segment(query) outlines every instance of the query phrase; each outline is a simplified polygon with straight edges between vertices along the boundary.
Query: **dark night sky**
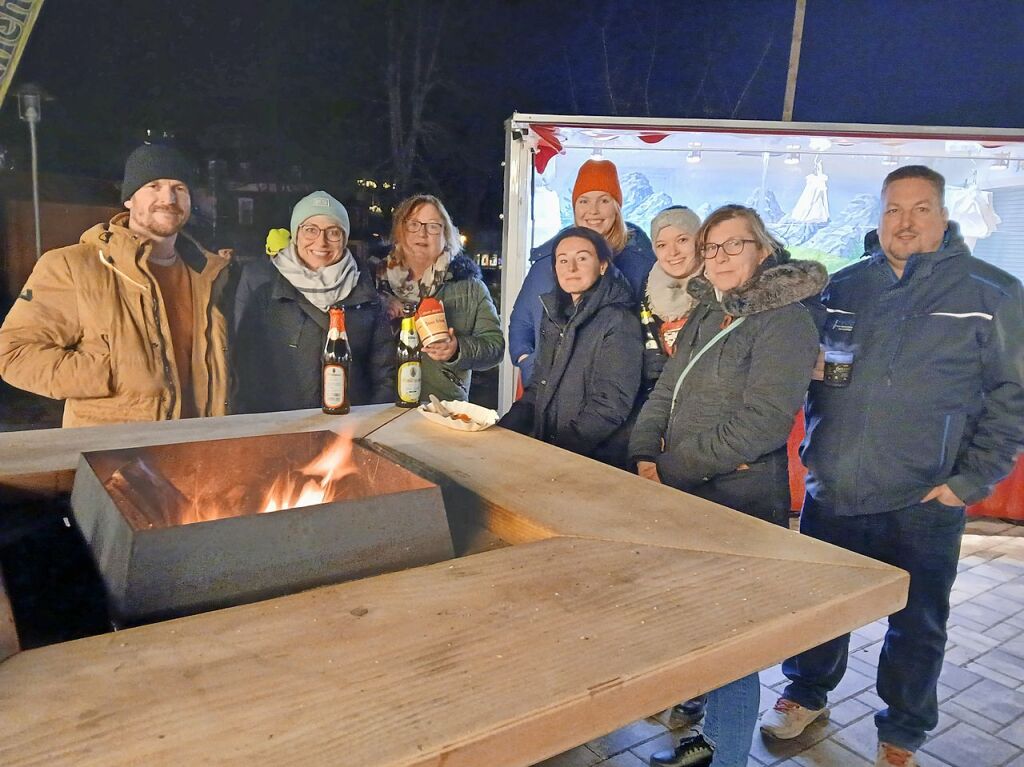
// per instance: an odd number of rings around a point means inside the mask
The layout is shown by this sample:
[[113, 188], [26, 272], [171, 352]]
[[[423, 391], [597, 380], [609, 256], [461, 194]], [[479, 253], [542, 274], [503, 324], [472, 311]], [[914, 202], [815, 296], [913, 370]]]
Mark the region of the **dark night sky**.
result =
[[[40, 132], [43, 169], [117, 177], [126, 152], [141, 139], [145, 127], [169, 127], [205, 155], [213, 138], [239, 134], [259, 160], [317, 168], [329, 189], [386, 163], [383, 78], [387, 58], [383, 0], [289, 3], [240, 0], [181, 1], [47, 0], [14, 82], [36, 81], [56, 97], [45, 106]], [[458, 198], [459, 180], [478, 176], [487, 188], [487, 207], [500, 206], [503, 121], [512, 111], [715, 118], [780, 119], [793, 13], [793, 0], [642, 1], [596, 0], [585, 5], [536, 0], [448, 2], [441, 58], [446, 86], [431, 97], [429, 112], [440, 128], [430, 155], [444, 171], [441, 191]], [[1017, 127], [1024, 126], [1024, 3], [1014, 0], [808, 0], [794, 120]], [[15, 99], [9, 97], [0, 112], [0, 139], [20, 160], [27, 150], [27, 130], [18, 122]], [[607, 59], [611, 89], [603, 75]]]

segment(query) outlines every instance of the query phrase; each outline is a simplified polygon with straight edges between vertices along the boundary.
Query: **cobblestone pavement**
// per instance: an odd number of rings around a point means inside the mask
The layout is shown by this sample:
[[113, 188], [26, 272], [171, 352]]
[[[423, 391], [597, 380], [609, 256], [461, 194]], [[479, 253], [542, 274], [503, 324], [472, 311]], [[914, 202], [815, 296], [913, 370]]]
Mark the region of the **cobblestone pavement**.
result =
[[[920, 767], [1024, 767], [1024, 525], [977, 518], [969, 522], [962, 546], [958, 576], [952, 594], [946, 660], [939, 684], [940, 720], [917, 756]], [[874, 690], [875, 671], [886, 623], [883, 619], [853, 632], [848, 672], [830, 699], [831, 717], [827, 723], [811, 725], [801, 737], [787, 742], [768, 742], [755, 731], [748, 767], [872, 767], [877, 741], [872, 714], [883, 705]], [[674, 744], [675, 737], [686, 732], [667, 729], [667, 711], [551, 758], [536, 767], [644, 767], [650, 754]], [[762, 712], [773, 705], [786, 682], [778, 665], [760, 672]]]

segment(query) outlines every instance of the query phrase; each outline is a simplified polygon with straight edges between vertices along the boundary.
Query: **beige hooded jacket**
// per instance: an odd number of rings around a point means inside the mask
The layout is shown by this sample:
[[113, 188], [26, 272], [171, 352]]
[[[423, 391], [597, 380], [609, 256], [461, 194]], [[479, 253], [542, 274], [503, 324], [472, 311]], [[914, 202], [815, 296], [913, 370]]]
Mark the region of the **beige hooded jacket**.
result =
[[[50, 251], [41, 257], [0, 329], [0, 377], [12, 385], [48, 397], [65, 400], [64, 427], [179, 418], [181, 413], [180, 386], [163, 299], [147, 263], [152, 244], [127, 228], [128, 213], [123, 211], [106, 224], [98, 224], [84, 233], [79, 244]], [[190, 265], [194, 312], [192, 381], [197, 410], [203, 417], [228, 413], [227, 321], [220, 307], [224, 304], [230, 254], [214, 255], [183, 234], [178, 241], [179, 252], [188, 251], [185, 261]]]

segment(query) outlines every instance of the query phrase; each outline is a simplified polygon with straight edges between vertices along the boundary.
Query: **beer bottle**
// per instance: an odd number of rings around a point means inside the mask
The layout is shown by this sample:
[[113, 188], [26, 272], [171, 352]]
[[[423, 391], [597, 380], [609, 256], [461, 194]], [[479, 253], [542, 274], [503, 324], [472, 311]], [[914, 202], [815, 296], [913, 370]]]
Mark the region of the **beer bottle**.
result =
[[350, 411], [348, 382], [351, 359], [351, 354], [346, 331], [344, 309], [340, 307], [330, 307], [329, 312], [330, 324], [327, 339], [322, 357], [322, 400], [323, 412], [329, 414], [344, 414]]
[[640, 315], [640, 319], [642, 324], [645, 341], [645, 349], [660, 351], [661, 347], [656, 334], [653, 314], [646, 296], [641, 300]]
[[408, 408], [416, 407], [420, 402], [422, 385], [421, 364], [421, 342], [415, 326], [415, 305], [410, 304], [404, 307], [397, 347], [397, 376], [396, 385], [397, 397], [395, 403], [397, 407]]

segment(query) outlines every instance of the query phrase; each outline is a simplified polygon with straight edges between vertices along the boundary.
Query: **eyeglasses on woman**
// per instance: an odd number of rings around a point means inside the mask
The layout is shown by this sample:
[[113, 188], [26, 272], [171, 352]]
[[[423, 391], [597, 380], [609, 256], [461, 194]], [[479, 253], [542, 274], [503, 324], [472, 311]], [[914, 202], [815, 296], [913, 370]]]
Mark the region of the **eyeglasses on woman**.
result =
[[298, 229], [298, 233], [306, 239], [311, 240], [315, 240], [319, 238], [321, 233], [324, 233], [328, 242], [336, 243], [341, 242], [344, 236], [344, 232], [340, 227], [334, 226], [322, 228], [315, 224], [309, 223], [301, 225]]
[[424, 222], [410, 218], [404, 225], [407, 232], [412, 233], [420, 232], [421, 228], [425, 228], [426, 232], [431, 235], [439, 235], [443, 230], [443, 224], [438, 222]]
[[716, 243], [708, 242], [704, 244], [701, 250], [701, 254], [705, 260], [711, 260], [717, 257], [720, 249], [727, 256], [732, 256], [739, 255], [743, 250], [745, 244], [749, 243], [756, 244], [757, 240], [746, 238], [731, 238], [722, 243]]

